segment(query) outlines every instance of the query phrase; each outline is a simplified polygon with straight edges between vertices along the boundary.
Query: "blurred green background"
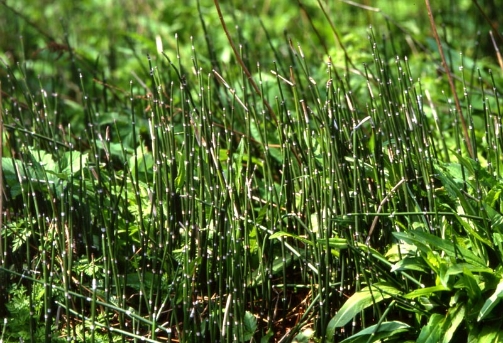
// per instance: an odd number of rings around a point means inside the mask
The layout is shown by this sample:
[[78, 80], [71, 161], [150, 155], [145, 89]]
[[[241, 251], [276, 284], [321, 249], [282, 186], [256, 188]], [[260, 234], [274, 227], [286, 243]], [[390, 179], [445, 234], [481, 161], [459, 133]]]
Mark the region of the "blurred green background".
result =
[[[24, 60], [35, 74], [51, 74], [48, 68], [62, 66], [61, 75], [69, 58], [65, 49], [70, 45], [84, 68], [98, 64], [108, 78], [129, 79], [132, 72], [138, 73], [142, 70], [138, 64], [146, 65], [146, 53], [156, 58], [160, 49], [174, 57], [178, 37], [182, 52], [187, 53], [192, 43], [197, 48], [202, 62], [207, 62], [212, 56], [222, 63], [231, 62], [231, 51], [212, 1], [115, 1], [3, 1], [0, 17], [0, 56], [9, 66]], [[373, 27], [375, 35], [384, 39], [394, 39], [393, 54], [412, 55], [427, 49], [433, 49], [429, 24], [424, 1], [322, 1], [328, 18], [324, 16], [316, 0], [298, 1], [222, 1], [221, 5], [225, 20], [234, 39], [243, 46], [250, 59], [268, 63], [274, 59], [271, 49], [265, 47], [267, 34], [281, 54], [286, 54], [288, 38], [295, 45], [300, 44], [307, 57], [321, 60], [329, 53], [336, 62], [342, 54], [328, 19], [332, 22], [342, 42], [357, 62], [368, 61], [368, 56], [359, 60], [359, 54], [369, 50], [367, 38], [369, 26]], [[490, 49], [487, 25], [478, 9], [468, 0], [445, 0], [432, 3], [439, 28], [446, 28], [440, 35], [457, 51], [471, 56], [479, 42], [484, 55], [494, 55]], [[485, 1], [486, 14], [496, 16], [494, 1]], [[60, 62], [52, 65], [42, 62], [53, 59]], [[203, 32], [203, 21], [207, 31]]]

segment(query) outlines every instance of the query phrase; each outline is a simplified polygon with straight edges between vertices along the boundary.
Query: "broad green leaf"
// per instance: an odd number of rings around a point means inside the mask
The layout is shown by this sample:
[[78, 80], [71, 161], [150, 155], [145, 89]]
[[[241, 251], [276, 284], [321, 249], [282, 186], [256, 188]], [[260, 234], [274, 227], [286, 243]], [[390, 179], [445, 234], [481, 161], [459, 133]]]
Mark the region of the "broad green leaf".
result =
[[412, 231], [410, 232], [393, 232], [392, 234], [395, 238], [404, 242], [410, 245], [414, 245], [415, 246], [421, 251], [426, 254], [432, 251], [432, 249], [426, 244], [429, 242], [426, 242], [419, 240], [415, 237], [412, 235]]
[[175, 179], [175, 186], [178, 192], [179, 191], [182, 189], [185, 182], [185, 170], [186, 166], [183, 161], [183, 155], [180, 154], [178, 159], [177, 164], [179, 167], [177, 171], [178, 171], [178, 174]]
[[[347, 248], [348, 244], [347, 239], [337, 237], [333, 237], [328, 239], [328, 246], [333, 249], [342, 250]], [[317, 240], [317, 242], [321, 245], [325, 245], [327, 241], [326, 239], [321, 239], [323, 240]]]
[[468, 293], [469, 298], [475, 302], [480, 298], [481, 294], [481, 290], [479, 286], [475, 277], [468, 268], [463, 268], [463, 274], [455, 284], [453, 288], [463, 289]]
[[313, 329], [309, 328], [308, 328], [304, 330], [294, 337], [293, 343], [308, 343], [312, 342], [312, 337], [313, 337], [315, 333]]
[[51, 170], [55, 171], [57, 168], [52, 155], [43, 150], [39, 150], [29, 149], [33, 157], [40, 165], [43, 169], [47, 170]]
[[474, 237], [488, 246], [492, 248], [493, 246], [492, 242], [485, 238], [481, 236], [480, 235], [471, 225], [468, 221], [458, 215], [453, 211], [454, 214], [458, 221], [463, 227], [467, 232], [470, 235]]
[[313, 145], [310, 146], [311, 152], [314, 154], [312, 155], [319, 164], [320, 166], [324, 166], [323, 150], [317, 139], [310, 139], [306, 137], [304, 137], [306, 141], [306, 145], [309, 146], [309, 139]]
[[416, 256], [417, 248], [415, 245], [408, 244], [404, 242], [402, 243], [394, 243], [387, 252], [386, 251], [385, 257], [387, 257], [390, 262], [397, 262], [401, 261], [405, 257], [410, 254], [412, 256]]
[[451, 199], [455, 201], [459, 201], [466, 214], [477, 215], [470, 204], [466, 199], [465, 195], [461, 192], [463, 180], [462, 171], [463, 167], [459, 164], [451, 163], [445, 163], [440, 166], [436, 166], [436, 176], [441, 182], [444, 186], [448, 193]]
[[497, 184], [488, 192], [484, 199], [484, 203], [490, 207], [493, 208], [498, 200], [500, 199], [503, 189], [501, 184]]
[[417, 298], [417, 300], [426, 311], [432, 311], [440, 306], [444, 307], [445, 306], [441, 305], [436, 301], [435, 301], [434, 297], [429, 296], [429, 293], [428, 296], [421, 296]]
[[262, 337], [260, 342], [263, 343], [267, 343], [269, 342], [272, 337], [273, 339], [274, 333], [274, 331], [270, 330], [268, 331], [267, 331], [266, 335]]
[[64, 153], [61, 163], [62, 168], [61, 172], [66, 174], [69, 176], [73, 174], [78, 172], [87, 165], [88, 154], [82, 154], [76, 151], [69, 151]]
[[437, 285], [439, 286], [421, 288], [404, 295], [403, 297], [407, 299], [412, 299], [423, 296], [428, 296], [434, 293], [444, 291], [449, 291], [450, 289], [441, 285]]
[[441, 341], [442, 321], [443, 323], [444, 317], [439, 314], [433, 314], [430, 318], [426, 326], [423, 327], [417, 340], [417, 343], [437, 343]]
[[375, 283], [371, 289], [367, 287], [352, 295], [344, 304], [337, 313], [330, 321], [327, 327], [327, 334], [330, 340], [334, 336], [336, 328], [344, 326], [358, 314], [366, 308], [385, 299], [389, 298], [393, 295], [397, 295], [402, 292], [390, 284], [384, 283]]
[[503, 296], [503, 280], [501, 280], [497, 287], [495, 291], [486, 301], [482, 307], [477, 318], [479, 322], [485, 318], [490, 314], [492, 310], [500, 301]]
[[473, 337], [472, 342], [477, 343], [495, 343], [495, 342], [499, 343], [503, 342], [503, 333], [500, 327], [500, 323], [493, 325], [484, 325], [480, 332], [476, 332], [476, 335]]
[[444, 262], [441, 262], [439, 266], [438, 273], [438, 278], [443, 286], [447, 288], [451, 288], [449, 287], [452, 286], [449, 281], [451, 281], [450, 275], [448, 272], [448, 264]]
[[450, 266], [449, 269], [448, 273], [450, 273], [450, 275], [455, 275], [463, 273], [467, 270], [471, 273], [487, 273], [492, 274], [494, 273], [493, 269], [487, 267], [475, 266], [473, 264], [465, 263], [457, 263], [455, 264]]
[[[272, 270], [271, 275], [278, 275], [283, 269], [288, 267], [295, 258], [290, 253], [283, 259], [277, 256], [274, 260], [272, 266]], [[267, 276], [263, 275], [266, 273], [260, 267], [251, 273], [249, 286], [254, 287], [261, 284], [261, 283]]]
[[408, 331], [412, 329], [412, 327], [404, 323], [397, 321], [393, 321], [389, 322], [385, 322], [379, 325], [380, 324], [373, 325], [364, 329], [348, 338], [340, 342], [343, 343], [359, 343], [374, 342], [382, 339], [383, 338], [390, 338], [394, 335]]
[[275, 239], [280, 238], [284, 236], [290, 237], [298, 240], [308, 245], [314, 246], [314, 243], [311, 241], [297, 235], [283, 231], [279, 231], [269, 236], [269, 239]]
[[424, 272], [429, 271], [428, 266], [425, 264], [423, 259], [417, 258], [403, 258], [405, 259], [401, 260], [394, 264], [392, 268], [391, 267], [391, 272], [397, 271], [408, 270], [414, 270]]
[[464, 304], [460, 304], [450, 309], [449, 309], [448, 313], [443, 325], [443, 332], [446, 332], [443, 336], [442, 343], [449, 343], [458, 327], [461, 323], [463, 321], [466, 309]]
[[22, 179], [25, 175], [22, 161], [9, 158], [2, 158], [2, 169], [6, 184], [9, 186], [12, 198], [16, 198], [17, 196], [21, 195], [21, 185], [18, 176]]
[[250, 312], [246, 310], [245, 315], [243, 321], [243, 336], [241, 340], [240, 339], [241, 342], [248, 341], [252, 338], [257, 329], [257, 320], [255, 316]]
[[393, 233], [393, 234], [397, 239], [401, 239], [411, 244], [416, 244], [420, 250], [426, 252], [431, 251], [431, 247], [424, 247], [427, 244], [436, 249], [444, 252], [451, 257], [462, 257], [469, 263], [482, 267], [486, 267], [485, 261], [472, 253], [471, 251], [459, 245], [455, 247], [453, 243], [447, 240], [428, 233], [417, 230], [416, 231]]
[[310, 226], [311, 232], [316, 233], [320, 231], [320, 225], [318, 219], [318, 213], [314, 213], [310, 215]]

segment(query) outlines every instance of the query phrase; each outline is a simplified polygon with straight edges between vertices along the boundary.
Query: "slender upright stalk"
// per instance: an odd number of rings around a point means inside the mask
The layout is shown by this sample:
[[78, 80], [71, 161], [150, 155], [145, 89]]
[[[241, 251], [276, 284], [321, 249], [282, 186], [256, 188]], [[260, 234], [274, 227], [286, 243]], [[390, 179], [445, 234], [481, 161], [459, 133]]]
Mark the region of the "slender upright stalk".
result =
[[4, 195], [3, 186], [3, 171], [2, 167], [3, 139], [3, 119], [2, 115], [3, 111], [2, 103], [2, 84], [0, 80], [0, 266], [3, 266], [3, 261], [4, 257], [3, 252], [2, 236], [3, 220], [3, 193]]
[[456, 109], [458, 113], [462, 126], [464, 139], [467, 149], [469, 153], [470, 157], [475, 158], [472, 145], [468, 131], [467, 125], [462, 112], [460, 102], [456, 90], [453, 78], [446, 60], [437, 30], [433, 14], [431, 8], [429, 0], [425, 0], [426, 5], [431, 26], [433, 35], [437, 44], [441, 58], [442, 65], [447, 76], [448, 80], [455, 102]]

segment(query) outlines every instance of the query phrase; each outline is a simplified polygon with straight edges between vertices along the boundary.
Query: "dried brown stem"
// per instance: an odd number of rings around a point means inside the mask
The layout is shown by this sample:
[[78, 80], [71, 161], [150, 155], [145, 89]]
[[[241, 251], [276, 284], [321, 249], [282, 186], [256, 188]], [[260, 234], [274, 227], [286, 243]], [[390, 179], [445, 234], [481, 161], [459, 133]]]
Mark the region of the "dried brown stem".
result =
[[263, 101], [268, 110], [270, 115], [278, 125], [278, 122], [275, 114], [273, 110], [270, 105], [265, 98], [263, 98], [262, 94], [259, 88], [253, 79], [249, 71], [243, 61], [232, 39], [228, 30], [221, 11], [218, 0], [214, 0], [215, 7], [218, 13], [219, 18], [223, 29], [225, 33], [231, 47], [237, 60], [247, 77], [251, 85], [257, 94]]
[[437, 30], [430, 4], [429, 0], [425, 0], [426, 5], [431, 27], [432, 28], [432, 32], [437, 44], [441, 58], [442, 65], [444, 70], [447, 75], [448, 80], [455, 102], [456, 109], [458, 113], [462, 126], [465, 144], [469, 153], [470, 157], [474, 158], [473, 148], [471, 142], [468, 131], [466, 122], [463, 115], [461, 108], [460, 102], [455, 87], [453, 78], [446, 60], [440, 40]]

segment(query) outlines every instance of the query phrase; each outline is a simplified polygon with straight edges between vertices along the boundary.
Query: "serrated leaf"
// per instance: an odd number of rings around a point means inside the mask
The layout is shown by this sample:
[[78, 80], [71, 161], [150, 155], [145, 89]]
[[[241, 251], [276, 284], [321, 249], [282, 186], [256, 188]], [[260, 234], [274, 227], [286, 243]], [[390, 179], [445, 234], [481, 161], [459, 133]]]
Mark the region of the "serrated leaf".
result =
[[245, 315], [243, 321], [244, 330], [242, 340], [240, 341], [248, 341], [252, 338], [254, 334], [257, 329], [257, 320], [255, 316], [250, 312], [246, 310]]

